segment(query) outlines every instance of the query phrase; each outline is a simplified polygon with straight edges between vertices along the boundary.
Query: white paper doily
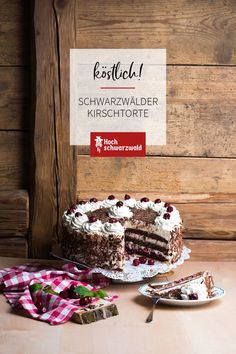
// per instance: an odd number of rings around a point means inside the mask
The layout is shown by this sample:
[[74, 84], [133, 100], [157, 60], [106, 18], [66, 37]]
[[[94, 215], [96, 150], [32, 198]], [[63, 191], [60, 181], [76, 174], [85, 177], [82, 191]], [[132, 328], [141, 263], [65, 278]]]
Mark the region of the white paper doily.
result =
[[123, 271], [118, 271], [110, 270], [99, 268], [94, 268], [93, 271], [95, 273], [100, 273], [107, 277], [117, 281], [126, 282], [137, 282], [142, 280], [146, 278], [150, 278], [156, 276], [154, 275], [166, 273], [170, 271], [180, 265], [184, 263], [184, 261], [190, 258], [190, 254], [191, 250], [184, 246], [182, 252], [180, 259], [176, 262], [172, 264], [164, 263], [163, 262], [155, 261], [155, 264], [152, 266], [145, 264], [141, 264], [138, 266], [134, 266], [132, 263], [134, 258], [137, 258], [137, 256], [132, 257], [128, 260], [126, 260]]
[[[136, 282], [144, 280], [144, 279], [153, 277], [158, 274], [166, 273], [170, 271], [180, 265], [184, 263], [184, 261], [190, 258], [190, 254], [191, 250], [184, 246], [182, 252], [180, 259], [176, 263], [170, 264], [163, 262], [155, 261], [155, 264], [152, 266], [145, 264], [141, 264], [138, 266], [134, 266], [132, 263], [134, 258], [139, 257], [137, 256], [130, 257], [130, 259], [125, 261], [125, 263], [123, 271], [108, 270], [106, 269], [95, 267], [97, 268], [93, 268], [92, 272], [96, 273], [100, 273], [109, 278], [117, 282]], [[61, 253], [60, 247], [57, 243], [53, 248], [51, 255], [66, 262], [70, 262], [75, 264], [82, 268], [88, 268], [88, 267], [78, 262], [72, 261], [63, 257]]]

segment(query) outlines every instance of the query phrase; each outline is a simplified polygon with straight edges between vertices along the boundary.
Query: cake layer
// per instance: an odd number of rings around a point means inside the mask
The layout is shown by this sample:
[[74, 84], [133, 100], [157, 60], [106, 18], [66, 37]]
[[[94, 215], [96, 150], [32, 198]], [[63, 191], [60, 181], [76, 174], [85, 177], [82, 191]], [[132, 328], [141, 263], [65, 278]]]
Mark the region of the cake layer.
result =
[[[126, 228], [125, 234], [128, 236], [132, 234], [137, 236], [134, 236], [137, 240], [142, 238], [144, 240], [151, 243], [151, 242], [155, 244], [156, 242], [160, 242], [164, 244], [168, 244], [168, 241], [164, 238], [160, 236], [157, 234], [151, 232], [151, 233], [147, 230], [135, 228]], [[142, 235], [144, 237], [141, 237]], [[139, 235], [140, 237], [138, 237]]]
[[144, 246], [140, 246], [140, 245], [131, 241], [126, 241], [125, 244], [125, 246], [127, 253], [132, 254], [136, 254], [151, 258], [162, 262], [169, 261], [170, 261], [170, 257], [162, 252], [158, 250]]

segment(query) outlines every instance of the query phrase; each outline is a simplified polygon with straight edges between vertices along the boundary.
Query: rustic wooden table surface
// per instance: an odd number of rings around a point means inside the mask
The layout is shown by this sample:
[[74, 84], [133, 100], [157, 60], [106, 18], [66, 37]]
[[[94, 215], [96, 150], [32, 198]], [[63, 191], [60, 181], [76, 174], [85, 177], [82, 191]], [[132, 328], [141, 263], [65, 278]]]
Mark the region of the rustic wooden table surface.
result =
[[[183, 308], [160, 306], [156, 308], [154, 315], [154, 322], [146, 325], [145, 320], [150, 310], [151, 304], [150, 300], [140, 295], [137, 290], [141, 283], [122, 285], [124, 284], [114, 284], [110, 286], [109, 291], [119, 294], [121, 298], [117, 301], [119, 316], [88, 325], [80, 325], [69, 321], [66, 324], [55, 326], [23, 317], [11, 310], [3, 295], [0, 296], [0, 353], [29, 354], [48, 353], [59, 354], [112, 354], [156, 354], [160, 353], [171, 354], [234, 354], [236, 349], [236, 327], [235, 323], [236, 315], [236, 280], [236, 262], [194, 262], [188, 261], [167, 278], [173, 280], [200, 270], [210, 270], [214, 276], [215, 283], [226, 290], [226, 296], [220, 300], [201, 307]], [[24, 263], [26, 260], [1, 257], [0, 262], [0, 268], [11, 266]]]

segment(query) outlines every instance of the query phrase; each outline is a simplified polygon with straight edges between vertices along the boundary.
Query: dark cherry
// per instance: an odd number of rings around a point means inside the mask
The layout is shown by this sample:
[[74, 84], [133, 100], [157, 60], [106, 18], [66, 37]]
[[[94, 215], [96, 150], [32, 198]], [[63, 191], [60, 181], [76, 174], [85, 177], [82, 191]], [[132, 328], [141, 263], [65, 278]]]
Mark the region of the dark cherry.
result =
[[132, 248], [128, 247], [126, 247], [126, 249], [127, 253], [131, 255], [135, 253], [134, 252]]
[[69, 293], [68, 289], [64, 289], [66, 290], [61, 291], [59, 295], [60, 295], [61, 298], [66, 299], [70, 297], [69, 294]]
[[124, 199], [127, 200], [131, 199], [131, 197], [127, 194], [125, 194]]
[[46, 309], [43, 305], [41, 301], [37, 301], [36, 306], [38, 310], [38, 313], [41, 314], [45, 313], [46, 311]]
[[168, 206], [167, 209], [168, 214], [169, 213], [173, 211], [173, 207], [172, 206]]
[[189, 295], [189, 300], [198, 300], [198, 295], [194, 293]]
[[165, 209], [166, 208], [169, 206], [171, 206], [169, 205], [171, 204], [166, 202], [164, 205]]
[[78, 202], [79, 205], [83, 205], [87, 203], [86, 202], [82, 200]]
[[92, 223], [96, 222], [97, 221], [97, 217], [95, 215], [91, 215], [89, 218], [89, 222]]
[[68, 295], [68, 297], [72, 299], [76, 299], [80, 298], [79, 294], [76, 294], [74, 290], [75, 289], [75, 285], [71, 285], [69, 289], [67, 290], [68, 292], [69, 297]]
[[118, 219], [114, 218], [110, 218], [109, 221], [109, 223], [114, 223], [118, 222]]
[[150, 255], [150, 251], [146, 248], [142, 250], [142, 252], [145, 256], [149, 256]]
[[98, 201], [96, 197], [95, 199], [94, 197], [89, 200], [91, 203], [96, 203]]
[[134, 267], [135, 266], [139, 266], [140, 262], [140, 260], [138, 259], [134, 259], [133, 262]]
[[149, 198], [145, 197], [143, 197], [143, 199], [142, 197], [140, 201], [143, 202], [149, 202]]
[[148, 261], [148, 265], [154, 265], [155, 264], [155, 260], [153, 259], [149, 259]]
[[66, 213], [67, 215], [71, 215], [73, 211], [74, 210], [68, 209]]
[[76, 204], [74, 204], [70, 206], [70, 208], [71, 210], [75, 210], [77, 208]]
[[116, 204], [117, 207], [122, 207], [123, 206], [123, 202], [122, 201], [118, 201]]
[[75, 218], [76, 217], [82, 216], [82, 214], [78, 212], [76, 212], [75, 214]]
[[85, 306], [89, 304], [90, 302], [91, 304], [92, 298], [90, 297], [84, 297], [80, 299], [80, 306]]
[[115, 196], [113, 195], [109, 195], [108, 198], [108, 200], [114, 200], [115, 198]]
[[156, 204], [157, 203], [161, 203], [161, 199], [157, 198], [158, 199], [155, 199], [154, 203]]
[[147, 260], [147, 258], [143, 256], [139, 258], [139, 260], [141, 264], [145, 264]]
[[168, 219], [170, 219], [170, 214], [169, 213], [165, 213], [163, 216], [163, 218], [167, 220]]

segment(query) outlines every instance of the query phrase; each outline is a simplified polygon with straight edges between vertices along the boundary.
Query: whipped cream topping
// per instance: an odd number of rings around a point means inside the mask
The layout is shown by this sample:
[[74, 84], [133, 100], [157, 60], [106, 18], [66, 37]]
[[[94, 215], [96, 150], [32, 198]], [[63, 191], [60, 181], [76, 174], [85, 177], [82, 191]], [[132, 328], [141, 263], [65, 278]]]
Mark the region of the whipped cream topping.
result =
[[[171, 204], [172, 211], [169, 212], [167, 211], [169, 204], [165, 206], [165, 202], [156, 203], [152, 201], [141, 201], [142, 199], [137, 201], [133, 198], [125, 199], [124, 198], [122, 207], [115, 204], [119, 201], [116, 199], [108, 199], [108, 198], [102, 201], [94, 201], [96, 202], [89, 201], [84, 204], [77, 204], [75, 209], [71, 209], [71, 213], [64, 212], [62, 219], [65, 226], [70, 226], [76, 229], [80, 229], [89, 232], [96, 232], [100, 231], [102, 232], [106, 232], [104, 228], [101, 227], [102, 223], [98, 220], [97, 222], [93, 223], [88, 223], [88, 218], [86, 214], [88, 212], [92, 212], [101, 208], [109, 208], [109, 217], [118, 219], [125, 218], [129, 219], [132, 218], [133, 214], [130, 208], [135, 208], [144, 210], [151, 209], [156, 212], [155, 224], [153, 224], [153, 232], [157, 232], [160, 236], [164, 237], [168, 241], [171, 236], [171, 232], [180, 227], [182, 223], [178, 210]], [[83, 219], [81, 216], [75, 217], [75, 212], [78, 212], [84, 216]], [[163, 216], [168, 212], [169, 219]]]
[[99, 220], [95, 221], [97, 222], [91, 222], [93, 223], [88, 222], [84, 222], [82, 225], [81, 229], [85, 232], [89, 232], [90, 233], [94, 232], [98, 232], [102, 231], [102, 227], [103, 225], [101, 221]]
[[197, 295], [197, 299], [200, 300], [204, 300], [208, 298], [208, 293], [207, 288], [204, 281], [200, 282], [202, 283], [197, 282], [193, 282], [189, 284], [187, 284], [181, 287], [181, 297], [183, 300], [187, 300], [191, 299], [191, 295]]
[[65, 211], [62, 218], [64, 225], [70, 225], [71, 223], [71, 221], [74, 215], [73, 213], [69, 214], [67, 214], [67, 211]]
[[89, 205], [93, 203], [86, 202], [85, 204], [80, 204], [76, 205], [76, 208], [75, 213], [78, 212], [82, 214], [86, 213], [87, 212], [91, 211], [91, 205]]
[[159, 213], [161, 214], [157, 216], [155, 220], [155, 224], [156, 226], [168, 231], [172, 231], [175, 226], [180, 226], [182, 222], [179, 212], [175, 207], [173, 207], [173, 211], [169, 213], [170, 217], [169, 219], [165, 219], [164, 216], [164, 215], [166, 212], [166, 208], [162, 208], [165, 210], [161, 210]]
[[125, 231], [123, 226], [122, 226], [120, 222], [111, 223], [107, 222], [105, 224], [104, 222], [102, 229], [105, 232], [103, 233], [111, 234], [124, 235], [124, 231]]
[[132, 198], [128, 199], [124, 199], [123, 202], [125, 206], [132, 208], [134, 208], [136, 204], [136, 199]]
[[166, 208], [164, 206], [165, 203], [164, 202], [156, 203], [153, 202], [152, 207], [151, 205], [152, 210], [156, 211], [156, 212], [161, 214], [165, 212]]
[[119, 207], [115, 205], [111, 207], [109, 211], [109, 217], [116, 218], [131, 218], [133, 215], [132, 211], [128, 207], [124, 205]]
[[139, 209], [147, 210], [147, 209], [152, 207], [153, 202], [150, 201], [146, 202], [139, 200], [140, 201], [136, 201], [135, 207]]
[[115, 199], [107, 199], [109, 198], [105, 199], [102, 201], [102, 206], [105, 207], [110, 207], [116, 204], [118, 201], [115, 197]]
[[71, 221], [71, 225], [76, 229], [81, 229], [81, 228], [83, 224], [84, 223], [88, 221], [88, 218], [86, 214], [85, 214], [78, 216], [79, 217], [74, 216]]
[[89, 208], [89, 211], [94, 211], [101, 208], [103, 205], [102, 201], [98, 201], [96, 202], [89, 202], [85, 203], [87, 204], [86, 208]]

